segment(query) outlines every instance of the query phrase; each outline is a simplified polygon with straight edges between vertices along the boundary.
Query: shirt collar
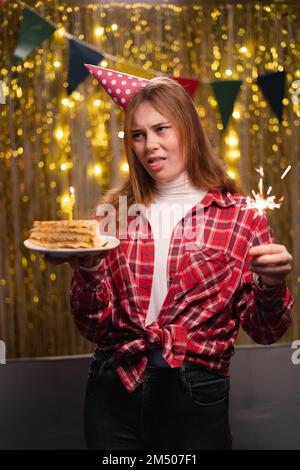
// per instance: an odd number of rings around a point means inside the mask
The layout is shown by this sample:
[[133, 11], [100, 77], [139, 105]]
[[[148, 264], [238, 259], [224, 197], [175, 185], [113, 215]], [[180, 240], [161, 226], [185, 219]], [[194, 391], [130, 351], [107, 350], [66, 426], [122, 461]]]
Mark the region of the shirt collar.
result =
[[[207, 192], [201, 201], [197, 204], [196, 205], [200, 204], [200, 207], [203, 208], [208, 207], [214, 203], [222, 207], [228, 207], [234, 205], [236, 205], [236, 200], [230, 192], [228, 192], [224, 194], [219, 191], [212, 190], [208, 190]], [[187, 212], [189, 213], [193, 210], [191, 208], [191, 210]], [[141, 214], [141, 211], [138, 211], [138, 214]], [[143, 213], [142, 211], [142, 215], [144, 215]]]
[[222, 207], [226, 207], [237, 204], [236, 203], [236, 201], [232, 194], [228, 192], [224, 194], [218, 191], [212, 190], [208, 190], [201, 202], [201, 205], [205, 207], [209, 206], [214, 203]]

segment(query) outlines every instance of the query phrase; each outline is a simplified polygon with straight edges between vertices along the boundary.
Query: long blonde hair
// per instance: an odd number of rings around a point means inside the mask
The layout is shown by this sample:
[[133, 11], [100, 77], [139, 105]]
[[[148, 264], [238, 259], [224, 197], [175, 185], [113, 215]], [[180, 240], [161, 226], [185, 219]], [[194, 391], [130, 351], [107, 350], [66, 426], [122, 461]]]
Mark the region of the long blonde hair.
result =
[[170, 78], [164, 77], [158, 77], [150, 79], [146, 86], [137, 90], [126, 108], [125, 115], [124, 129], [125, 133], [124, 138], [125, 147], [129, 168], [129, 174], [126, 180], [108, 192], [100, 202], [112, 204], [117, 210], [120, 195], [127, 196], [128, 207], [135, 203], [147, 204], [151, 203], [154, 197], [155, 182], [132, 151], [132, 128], [135, 112], [142, 102], [147, 101], [160, 113], [166, 117], [174, 126], [178, 133], [180, 143], [184, 154], [187, 158], [186, 170], [191, 183], [200, 189], [215, 190], [224, 193], [240, 193], [241, 189], [234, 180], [227, 175], [224, 163], [216, 155], [205, 133], [196, 109], [191, 99], [182, 86]]

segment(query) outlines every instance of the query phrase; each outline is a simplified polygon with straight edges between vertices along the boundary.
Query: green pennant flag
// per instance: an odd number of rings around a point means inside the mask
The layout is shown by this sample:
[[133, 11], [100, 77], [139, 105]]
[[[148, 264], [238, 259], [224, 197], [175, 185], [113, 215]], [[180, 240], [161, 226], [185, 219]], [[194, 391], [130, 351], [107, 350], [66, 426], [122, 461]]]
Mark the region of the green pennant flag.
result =
[[220, 80], [211, 82], [211, 84], [215, 97], [217, 101], [220, 112], [224, 130], [226, 129], [228, 123], [230, 118], [233, 111], [235, 101], [240, 90], [242, 82], [241, 80]]
[[28, 8], [26, 6], [23, 10], [23, 18], [19, 32], [18, 38], [14, 53], [14, 64], [17, 64], [25, 58], [45, 40], [49, 38], [53, 34], [56, 29], [52, 24], [45, 20]]

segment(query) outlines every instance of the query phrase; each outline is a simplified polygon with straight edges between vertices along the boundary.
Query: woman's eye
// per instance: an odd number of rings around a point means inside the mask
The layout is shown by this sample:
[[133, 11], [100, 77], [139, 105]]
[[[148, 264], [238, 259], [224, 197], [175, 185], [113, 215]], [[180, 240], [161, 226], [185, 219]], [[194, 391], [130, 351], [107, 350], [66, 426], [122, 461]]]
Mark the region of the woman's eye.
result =
[[[132, 139], [135, 140], [139, 140], [143, 138], [145, 134], [142, 132], [139, 132], [132, 134]], [[163, 130], [170, 128], [167, 126], [160, 126], [156, 128], [156, 132], [160, 132], [165, 131]]]
[[142, 135], [142, 133], [135, 133], [137, 134], [133, 134], [132, 137], [132, 138], [136, 140], [137, 139], [139, 139]]

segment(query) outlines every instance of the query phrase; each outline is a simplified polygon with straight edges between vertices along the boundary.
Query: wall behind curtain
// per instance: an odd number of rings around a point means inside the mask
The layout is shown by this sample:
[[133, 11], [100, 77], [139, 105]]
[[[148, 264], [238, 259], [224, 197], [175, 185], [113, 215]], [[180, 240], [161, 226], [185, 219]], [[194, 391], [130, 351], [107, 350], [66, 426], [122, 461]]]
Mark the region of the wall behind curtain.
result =
[[[300, 78], [300, 5], [295, 2], [277, 3], [241, 2], [182, 2], [114, 3], [50, 0], [46, 2], [26, 2], [40, 14], [75, 36], [102, 51], [113, 55], [129, 64], [163, 73], [193, 77], [202, 81], [194, 101], [210, 138], [218, 153], [242, 180], [246, 193], [257, 187], [258, 175], [255, 169], [262, 164], [265, 170], [267, 187], [271, 185], [275, 194], [285, 198], [282, 208], [269, 215], [278, 243], [285, 244], [294, 256], [294, 268], [287, 281], [295, 297], [294, 322], [282, 341], [299, 338], [300, 230], [299, 160], [300, 156], [300, 110], [291, 102], [292, 82]], [[66, 89], [68, 54], [68, 40], [55, 34], [18, 67], [11, 69], [10, 65], [20, 21], [21, 5], [8, 1], [0, 10], [0, 79], [6, 83], [9, 91], [5, 104], [0, 106], [0, 338], [6, 342], [8, 357], [22, 357], [86, 353], [94, 347], [80, 336], [72, 322], [68, 299], [70, 275], [67, 266], [55, 267], [47, 265], [41, 257], [24, 249], [23, 243], [34, 220], [63, 218], [59, 202], [61, 196], [72, 184], [76, 190], [75, 217], [88, 217], [102, 194], [123, 177], [121, 166], [125, 161], [122, 140], [122, 114], [90, 77], [78, 87], [77, 92], [66, 102]], [[288, 73], [283, 123], [279, 124], [254, 82], [257, 75], [284, 69]], [[220, 120], [209, 81], [227, 78], [244, 80], [235, 109], [237, 113], [225, 133], [220, 130]], [[231, 131], [237, 136], [239, 157], [232, 160], [226, 139]], [[280, 176], [289, 163], [293, 166], [289, 175], [281, 182]], [[98, 37], [95, 32], [96, 27], [104, 27], [104, 34]], [[252, 342], [241, 333], [239, 342]], [[114, 68], [114, 62], [108, 60], [108, 68]], [[94, 169], [101, 164], [102, 173]], [[233, 75], [226, 75], [226, 70], [231, 70]]]

